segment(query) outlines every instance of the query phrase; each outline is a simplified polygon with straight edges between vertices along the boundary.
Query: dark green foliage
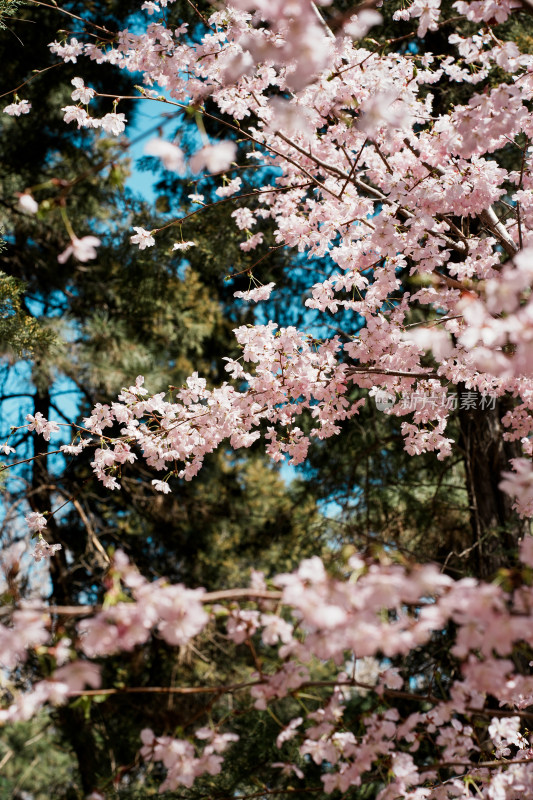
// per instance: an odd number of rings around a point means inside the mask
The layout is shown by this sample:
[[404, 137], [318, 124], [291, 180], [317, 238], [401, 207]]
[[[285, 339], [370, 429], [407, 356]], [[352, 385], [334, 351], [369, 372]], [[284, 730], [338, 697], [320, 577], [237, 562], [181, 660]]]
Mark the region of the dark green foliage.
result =
[[23, 283], [12, 277], [0, 272], [0, 346], [4, 354], [11, 352], [19, 357], [28, 355], [36, 351], [45, 351], [54, 341], [53, 333], [37, 321], [35, 317], [25, 312], [22, 306], [22, 298], [25, 288]]
[[78, 796], [75, 787], [77, 782], [75, 762], [73, 755], [47, 713], [42, 713], [30, 721], [3, 727], [0, 743], [0, 796], [4, 798], [19, 798], [32, 796], [32, 800], [75, 800]]

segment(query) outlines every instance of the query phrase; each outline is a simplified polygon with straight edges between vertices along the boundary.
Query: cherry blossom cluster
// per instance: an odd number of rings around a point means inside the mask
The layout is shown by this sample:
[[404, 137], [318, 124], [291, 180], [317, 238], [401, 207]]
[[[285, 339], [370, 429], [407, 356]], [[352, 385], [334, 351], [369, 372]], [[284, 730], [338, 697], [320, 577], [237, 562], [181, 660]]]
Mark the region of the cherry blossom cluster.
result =
[[[533, 537], [526, 537], [521, 546], [522, 578], [511, 591], [469, 578], [454, 581], [431, 565], [406, 567], [386, 561], [373, 562], [351, 555], [344, 578], [331, 578], [318, 557], [305, 560], [295, 572], [277, 576], [270, 591], [260, 573], [254, 573], [250, 589], [210, 593], [143, 578], [122, 552], [116, 551], [108, 578], [106, 599], [101, 609], [87, 609], [87, 616], [56, 641], [50, 613], [33, 603], [13, 610], [0, 630], [3, 669], [15, 670], [33, 649], [50, 654], [54, 668], [28, 690], [8, 684], [11, 699], [0, 712], [0, 721], [28, 720], [45, 704], [59, 705], [82, 693], [85, 687], [101, 688], [101, 659], [118, 652], [131, 650], [156, 635], [177, 648], [195, 640], [200, 649], [204, 631], [225, 631], [226, 639], [241, 647], [255, 641], [255, 651], [263, 654], [265, 667], [251, 674], [249, 683], [241, 685], [259, 710], [294, 696], [312, 686], [324, 685], [324, 699], [283, 724], [275, 739], [282, 756], [289, 741], [293, 760], [281, 760], [271, 765], [301, 778], [308, 758], [321, 768], [324, 792], [348, 791], [387, 762], [388, 770], [381, 770], [379, 799], [401, 796], [411, 799], [469, 797], [469, 786], [475, 785], [477, 795], [489, 799], [533, 796], [530, 765], [533, 750], [528, 731], [528, 714], [522, 711], [533, 705], [533, 676], [512, 658], [518, 646], [531, 657], [533, 592], [530, 570], [533, 566]], [[192, 786], [196, 778], [206, 773], [216, 776], [223, 768], [223, 751], [239, 737], [231, 731], [205, 725], [180, 739], [143, 730], [141, 757], [162, 762], [168, 773], [160, 791]], [[433, 690], [432, 671], [405, 675], [401, 660], [443, 633], [451, 622], [454, 630], [451, 654], [461, 668], [445, 692]], [[362, 733], [354, 733], [344, 714], [361, 693], [374, 699], [363, 717]], [[374, 677], [365, 682], [355, 666], [366, 659], [379, 665]], [[312, 681], [317, 664], [329, 665], [330, 681]], [[447, 764], [455, 777], [442, 780], [439, 764]], [[233, 688], [220, 686], [220, 696]]]
[[[519, 8], [518, 2], [455, 2], [456, 11], [481, 25], [471, 36], [448, 34], [457, 57], [366, 49], [353, 39], [381, 21], [376, 11], [344, 16], [335, 34], [321, 21], [319, 4], [298, 0], [289, 3], [240, 0], [210, 16], [208, 29], [197, 41], [186, 25], [170, 30], [157, 16], [164, 4], [143, 4], [150, 20], [144, 32], [122, 31], [113, 47], [78, 42], [52, 43], [52, 51], [67, 61], [86, 56], [143, 75], [144, 97], [157, 99], [160, 86], [177, 106], [200, 108], [207, 97], [235, 121], [249, 156], [276, 169], [272, 183], [261, 188], [255, 208], [240, 205], [233, 215], [237, 227], [246, 233], [244, 252], [262, 246], [263, 234], [249, 230], [268, 218], [274, 223], [276, 243], [311, 256], [328, 256], [329, 273], [313, 286], [305, 306], [328, 315], [343, 314], [344, 342], [334, 338], [313, 345], [306, 331], [278, 331], [263, 325], [250, 332], [236, 330], [244, 361], [227, 363], [235, 384], [208, 390], [196, 375], [171, 404], [161, 398], [123, 399], [111, 409], [104, 427], [122, 423], [123, 448], [111, 443], [99, 449], [93, 466], [101, 479], [114, 489], [119, 465], [134, 458], [132, 444], [138, 445], [152, 466], [172, 470], [171, 462], [186, 464], [177, 473], [190, 479], [200, 467], [205, 456], [227, 438], [234, 447], [249, 445], [263, 431], [274, 459], [290, 456], [294, 464], [304, 459], [309, 440], [297, 423], [297, 415], [304, 407], [317, 422], [311, 434], [326, 437], [338, 431], [338, 422], [354, 411], [344, 398], [351, 386], [385, 389], [400, 398], [406, 392], [442, 394], [461, 381], [472, 391], [518, 397], [518, 410], [507, 417], [510, 438], [519, 428], [524, 454], [513, 490], [520, 512], [531, 513], [523, 476], [531, 458], [529, 441], [532, 406], [531, 311], [529, 292], [533, 239], [533, 150], [527, 146], [533, 134], [529, 105], [533, 97], [533, 57], [498, 36], [497, 24]], [[187, 165], [179, 145], [155, 138], [145, 151], [160, 158], [166, 169], [196, 173], [230, 170], [238, 151], [233, 141], [205, 142]], [[449, 408], [444, 402], [417, 411], [402, 425], [409, 453], [434, 451], [444, 459], [454, 446], [446, 431]], [[81, 125], [123, 126], [116, 112], [92, 123], [84, 107], [94, 93], [75, 77], [73, 97], [81, 105], [64, 108], [65, 118]], [[443, 80], [472, 86], [467, 103], [438, 112], [429, 86]], [[440, 2], [415, 3], [396, 13], [399, 19], [419, 19], [418, 37], [440, 26]], [[504, 169], [491, 156], [511, 142], [523, 149], [521, 171]], [[255, 278], [253, 288], [235, 293], [240, 300], [266, 301], [273, 289]], [[156, 245], [157, 232], [137, 227], [131, 241], [142, 249]], [[216, 192], [222, 200], [240, 194], [242, 179], [226, 179]], [[433, 324], [417, 330], [410, 324], [412, 309], [423, 306]], [[421, 286], [410, 294], [403, 288], [400, 273], [408, 267]], [[482, 83], [498, 69], [507, 76], [491, 88]], [[93, 434], [101, 429], [98, 409], [87, 426]], [[400, 401], [387, 413], [408, 415]], [[502, 219], [498, 204], [503, 198], [510, 212]], [[347, 312], [352, 315], [353, 329], [346, 328]], [[428, 370], [428, 352], [437, 366]], [[254, 371], [244, 368], [252, 359]]]
[[[229, 382], [210, 390], [205, 380], [194, 373], [176, 393], [175, 402], [166, 401], [163, 394], [149, 396], [141, 376], [110, 405], [98, 404], [84, 423], [86, 432], [102, 439], [92, 463], [95, 474], [110, 490], [119, 488], [117, 477], [123, 464], [135, 462], [139, 449], [150, 466], [190, 480], [201, 467], [205, 456], [227, 438], [233, 448], [248, 447], [260, 437], [261, 427], [266, 426], [267, 451], [274, 460], [281, 460], [287, 454], [293, 464], [301, 463], [306, 456], [311, 436], [325, 439], [339, 432], [338, 422], [356, 413], [362, 401], [350, 404], [345, 397], [347, 367], [334, 358], [340, 344], [335, 338], [322, 344], [292, 328], [279, 329], [273, 322], [263, 326], [244, 326], [234, 331], [243, 353], [239, 360], [227, 359], [226, 369], [235, 381], [247, 383], [247, 392], [239, 392]], [[305, 435], [297, 423], [304, 411], [311, 417], [311, 431]], [[155, 489], [165, 492], [170, 489], [165, 481], [153, 480]], [[115, 427], [119, 426], [118, 435], [111, 435]]]

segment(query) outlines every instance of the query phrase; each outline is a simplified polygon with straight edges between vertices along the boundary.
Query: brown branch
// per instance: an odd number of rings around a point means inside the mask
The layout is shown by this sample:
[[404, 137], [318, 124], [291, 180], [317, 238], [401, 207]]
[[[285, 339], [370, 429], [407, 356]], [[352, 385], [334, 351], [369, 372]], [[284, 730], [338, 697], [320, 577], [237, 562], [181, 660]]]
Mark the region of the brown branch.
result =
[[40, 70], [35, 70], [33, 75], [31, 77], [24, 81], [15, 88], [7, 91], [0, 95], [0, 99], [8, 95], [16, 93], [20, 89], [32, 81], [42, 73], [46, 72], [49, 70], [63, 65], [63, 62], [60, 62], [47, 67]]
[[103, 560], [104, 565], [112, 563], [109, 557], [97, 536], [96, 532], [81, 504], [77, 498], [74, 495], [71, 500], [79, 515], [86, 529], [88, 537], [94, 548], [100, 555]]
[[385, 166], [386, 169], [389, 174], [393, 174], [393, 170], [387, 160], [385, 156], [378, 145], [373, 139], [371, 142], [378, 155]]
[[172, 694], [183, 695], [206, 694], [220, 694], [236, 692], [246, 688], [260, 684], [262, 681], [252, 681], [239, 684], [215, 687], [127, 687], [103, 689], [92, 689], [88, 690], [72, 691], [68, 693], [68, 697], [95, 696], [109, 696], [125, 694]]
[[[263, 797], [264, 795], [275, 794], [293, 794], [321, 792], [325, 791], [322, 785], [321, 787], [292, 788], [292, 787], [277, 789], [267, 789], [249, 794], [241, 795], [231, 794], [231, 800], [249, 800], [250, 798]], [[214, 800], [213, 795], [209, 795], [209, 800]]]
[[[500, 221], [492, 207], [492, 205], [477, 215], [480, 220], [498, 240], [505, 251], [510, 257], [514, 256], [518, 249], [505, 227]], [[409, 150], [419, 159], [422, 164], [431, 174], [441, 177], [445, 175], [445, 171], [442, 167], [432, 165], [422, 159], [420, 152], [414, 147], [413, 147], [406, 136], [404, 143]]]
[[274, 591], [257, 589], [258, 590], [244, 588], [240, 589], [235, 589], [223, 590], [206, 593], [199, 598], [202, 603], [206, 604], [213, 603], [225, 600], [249, 599], [268, 600], [278, 601], [282, 599], [282, 592], [278, 591]]
[[112, 36], [115, 37], [116, 33], [111, 31], [104, 27], [64, 9], [56, 4], [50, 5], [39, 0], [29, 0], [32, 4], [48, 8], [46, 9], [57, 11], [66, 15], [83, 23]]
[[436, 269], [431, 273], [443, 282], [450, 288], [458, 289], [465, 292], [470, 292], [473, 290], [459, 281], [442, 273]]
[[267, 189], [256, 190], [245, 194], [231, 196], [209, 203], [203, 205], [198, 209], [182, 217], [173, 220], [159, 228], [153, 229], [152, 233], [157, 233], [175, 225], [180, 225], [192, 217], [201, 212], [228, 202], [233, 202], [238, 200], [256, 196], [284, 191], [288, 191], [292, 189], [306, 188], [312, 185], [312, 181], [301, 184], [291, 185], [278, 187], [274, 187]]
[[[198, 597], [199, 602], [206, 605], [219, 602], [238, 600], [262, 600], [279, 602], [282, 598], [282, 591], [256, 589], [236, 588], [235, 589], [223, 590], [206, 593]], [[101, 612], [104, 607], [93, 605], [79, 606], [53, 605], [49, 606], [43, 605], [41, 606], [32, 606], [33, 609], [54, 615], [67, 616], [86, 616], [92, 614]], [[0, 615], [5, 615], [11, 613], [13, 606], [0, 608]]]
[[37, 459], [63, 452], [60, 450], [53, 450], [40, 453], [34, 456], [14, 462], [10, 463], [0, 467], [0, 473], [14, 466], [25, 463], [28, 463]]
[[350, 368], [346, 374], [350, 376], [354, 374], [366, 374], [364, 373], [379, 375], [413, 378], [434, 378], [438, 377], [437, 373], [432, 370], [421, 373], [405, 372], [397, 370], [393, 370], [355, 366]]
[[207, 28], [208, 28], [212, 31], [216, 31], [215, 30], [209, 23], [207, 19], [200, 11], [191, 1], [192, 0], [186, 0], [187, 3], [194, 11], [199, 17]]

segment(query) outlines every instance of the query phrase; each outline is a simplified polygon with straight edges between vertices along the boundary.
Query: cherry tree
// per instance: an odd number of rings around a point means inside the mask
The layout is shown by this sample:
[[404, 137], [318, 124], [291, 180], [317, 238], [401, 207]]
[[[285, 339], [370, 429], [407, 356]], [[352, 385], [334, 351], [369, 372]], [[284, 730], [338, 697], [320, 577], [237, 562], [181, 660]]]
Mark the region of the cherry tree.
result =
[[[221, 699], [245, 691], [256, 710], [302, 696], [312, 686], [327, 691], [320, 701], [279, 727], [277, 770], [296, 785], [311, 761], [321, 769], [321, 792], [344, 792], [373, 780], [378, 798], [533, 797], [530, 738], [533, 551], [527, 521], [533, 514], [533, 303], [530, 290], [533, 273], [533, 56], [498, 34], [510, 15], [530, 12], [527, 0], [454, 2], [452, 11], [471, 24], [467, 33], [447, 36], [455, 55], [433, 55], [423, 40], [451, 23], [438, 2], [415, 3], [394, 13], [396, 21], [416, 20], [416, 48], [399, 53], [392, 40], [376, 41], [383, 16], [370, 2], [324, 21], [320, 6], [307, 0], [237, 0], [206, 18], [200, 11], [198, 29], [166, 26], [167, 0], [141, 5], [148, 19], [143, 32], [124, 31], [101, 43], [69, 37], [49, 45], [58, 58], [80, 64], [70, 105], [61, 109], [66, 123], [118, 136], [128, 123], [111, 89], [112, 110], [99, 119], [89, 113], [95, 92], [82, 79], [86, 57], [143, 76], [134, 97], [198, 119], [202, 143], [188, 160], [179, 142], [154, 138], [145, 151], [176, 173], [223, 175], [216, 202], [235, 202], [234, 218], [246, 253], [262, 248], [264, 219], [274, 226], [276, 243], [308, 259], [319, 257], [328, 265], [302, 302], [324, 320], [322, 328], [284, 327], [266, 319], [234, 330], [242, 357], [226, 359], [227, 383], [212, 387], [196, 372], [168, 395], [150, 393], [141, 375], [110, 404], [96, 406], [64, 451], [72, 456], [94, 447], [93, 472], [109, 491], [117, 491], [129, 463], [142, 458], [159, 476], [152, 481], [155, 492], [170, 493], [174, 476], [192, 481], [208, 455], [221, 445], [245, 449], [261, 438], [272, 460], [302, 464], [313, 439], [330, 440], [366, 401], [401, 419], [406, 452], [448, 459], [456, 446], [447, 424], [458, 403], [475, 403], [482, 414], [505, 408], [495, 431], [498, 459], [489, 468], [519, 518], [505, 544], [520, 551], [520, 562], [490, 583], [499, 564], [484, 543], [483, 509], [475, 508], [480, 529], [476, 546], [485, 565], [476, 577], [454, 580], [432, 565], [401, 565], [389, 555], [376, 563], [353, 552], [332, 578], [318, 558], [306, 560], [295, 573], [279, 575], [270, 586], [256, 573], [249, 588], [210, 593], [161, 582], [149, 583], [120, 551], [114, 555], [103, 606], [72, 608], [20, 605], [2, 630], [5, 669], [14, 670], [32, 648], [42, 648], [55, 660], [52, 672], [1, 710], [3, 720], [27, 719], [45, 704], [62, 704], [72, 697], [116, 691], [101, 686], [101, 660], [157, 637], [180, 648], [211, 630], [222, 630], [229, 641], [272, 654], [268, 672], [258, 657], [247, 682], [208, 689]], [[161, 790], [173, 790], [224, 770], [224, 752], [239, 743], [222, 713], [183, 738], [145, 729], [139, 751], [146, 762], [162, 762], [167, 772]], [[428, 672], [405, 676], [400, 664], [445, 632], [455, 665], [442, 688]], [[261, 258], [249, 269], [249, 287], [235, 290], [236, 301], [264, 304], [277, 292], [276, 282], [262, 283]], [[69, 231], [70, 243], [57, 259], [89, 262], [97, 256], [98, 238]], [[269, 183], [244, 193], [235, 158], [268, 168]], [[175, 219], [177, 251], [194, 247], [194, 217], [207, 203], [196, 193], [197, 212]], [[57, 546], [46, 538], [46, 515], [33, 513], [27, 523], [38, 537], [35, 559], [53, 558]], [[355, 731], [346, 712], [356, 693], [371, 692], [375, 702]], [[447, 107], [430, 87], [461, 86], [469, 100]], [[133, 227], [131, 247], [154, 247], [160, 230]], [[27, 425], [49, 440], [55, 424], [35, 415]], [[75, 619], [68, 639], [54, 637], [54, 618]], [[26, 100], [17, 98], [3, 110], [12, 116], [33, 113]], [[205, 125], [211, 120], [225, 125], [227, 138], [209, 138]], [[377, 665], [373, 680], [362, 680], [357, 670], [365, 658]], [[330, 337], [322, 332], [336, 315], [342, 316], [342, 332]], [[35, 213], [37, 202], [28, 192], [19, 200], [25, 213]], [[314, 678], [318, 664], [328, 664], [331, 680]], [[353, 387], [366, 392], [354, 403]]]

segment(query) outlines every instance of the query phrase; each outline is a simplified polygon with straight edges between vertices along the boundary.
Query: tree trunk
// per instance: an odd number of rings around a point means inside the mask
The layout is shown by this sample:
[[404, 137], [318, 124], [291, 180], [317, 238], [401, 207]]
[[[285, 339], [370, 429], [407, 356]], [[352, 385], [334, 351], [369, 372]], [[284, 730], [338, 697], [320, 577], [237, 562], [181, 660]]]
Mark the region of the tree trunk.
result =
[[[528, 531], [528, 523], [520, 519], [512, 507], [513, 499], [499, 489], [502, 471], [509, 469], [509, 460], [520, 455], [517, 442], [508, 442], [503, 439], [504, 427], [501, 421], [506, 412], [510, 410], [512, 401], [506, 398], [492, 398], [476, 392], [468, 392], [464, 386], [459, 385], [459, 410], [460, 440], [459, 444], [463, 452], [467, 490], [469, 499], [471, 526], [471, 542], [464, 552], [470, 570], [479, 578], [490, 579], [499, 568], [512, 566], [517, 542]], [[465, 407], [464, 396], [471, 398], [470, 407]]]

